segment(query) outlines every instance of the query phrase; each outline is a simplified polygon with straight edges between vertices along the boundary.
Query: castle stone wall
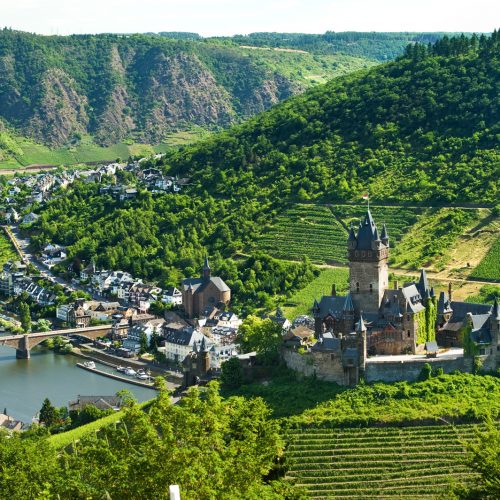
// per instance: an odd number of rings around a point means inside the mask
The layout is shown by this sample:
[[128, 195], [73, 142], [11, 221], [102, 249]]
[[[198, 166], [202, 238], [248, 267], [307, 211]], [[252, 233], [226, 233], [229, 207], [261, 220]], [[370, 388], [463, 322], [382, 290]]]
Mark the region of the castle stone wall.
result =
[[[350, 290], [356, 313], [359, 314], [361, 310], [368, 312], [378, 311], [385, 290], [388, 286], [388, 273], [387, 260], [384, 259], [377, 262], [369, 262], [351, 261], [349, 265], [350, 269]], [[372, 291], [370, 291], [370, 285], [372, 285]], [[359, 293], [357, 285], [359, 283]]]
[[381, 382], [412, 381], [417, 380], [425, 363], [429, 363], [434, 370], [442, 368], [445, 373], [450, 373], [456, 370], [464, 372], [471, 372], [473, 368], [473, 359], [461, 356], [456, 358], [448, 359], [431, 358], [413, 359], [405, 361], [390, 361], [376, 362], [367, 360], [365, 368], [365, 380], [368, 382], [383, 381]]
[[293, 370], [306, 376], [315, 376], [319, 379], [331, 382], [335, 382], [341, 385], [347, 385], [346, 377], [340, 356], [332, 353], [320, 352], [309, 352], [301, 354], [292, 349], [285, 348], [282, 352], [284, 360], [288, 368]]

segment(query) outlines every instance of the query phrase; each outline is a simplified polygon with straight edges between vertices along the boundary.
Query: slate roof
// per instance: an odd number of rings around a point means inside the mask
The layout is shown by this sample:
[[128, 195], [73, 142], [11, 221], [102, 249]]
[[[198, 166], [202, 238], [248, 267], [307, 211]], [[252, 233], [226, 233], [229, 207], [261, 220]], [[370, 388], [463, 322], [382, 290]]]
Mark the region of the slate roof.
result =
[[326, 332], [317, 341], [312, 348], [312, 350], [327, 351], [340, 351], [341, 347], [341, 342], [339, 338], [334, 337], [332, 333]]
[[373, 241], [379, 240], [378, 230], [371, 214], [370, 210], [368, 210], [363, 221], [359, 226], [357, 237], [357, 242], [356, 249], [361, 250], [371, 250]]
[[99, 409], [104, 410], [113, 409], [117, 409], [121, 407], [121, 398], [117, 396], [81, 396], [79, 395], [76, 401], [71, 401], [68, 406], [70, 410], [81, 410], [87, 406], [90, 405], [96, 406]]
[[190, 327], [183, 328], [185, 329], [166, 332], [164, 334], [165, 342], [185, 346], [192, 346], [194, 342], [200, 342], [205, 338], [203, 334], [196, 330]]
[[404, 297], [406, 300], [407, 307], [407, 311], [415, 313], [419, 312], [425, 309], [421, 302], [422, 298], [415, 284], [411, 284], [405, 286], [401, 289]]
[[468, 313], [470, 313], [473, 315], [480, 315], [489, 314], [493, 307], [489, 304], [479, 304], [456, 301], [451, 301], [451, 308], [453, 311], [451, 319], [450, 317], [450, 322], [460, 322], [464, 321]]
[[190, 285], [194, 293], [198, 293], [202, 291], [210, 282], [214, 284], [219, 291], [224, 292], [230, 290], [226, 283], [219, 277], [210, 277], [210, 279], [205, 281], [201, 278], [193, 278], [183, 279], [182, 283], [184, 290], [188, 290]]
[[[323, 318], [330, 314], [337, 318], [341, 318], [345, 307], [348, 301], [352, 301], [349, 294], [348, 296], [323, 296], [320, 301], [318, 305], [319, 309], [319, 316]], [[350, 307], [349, 305], [346, 306]]]

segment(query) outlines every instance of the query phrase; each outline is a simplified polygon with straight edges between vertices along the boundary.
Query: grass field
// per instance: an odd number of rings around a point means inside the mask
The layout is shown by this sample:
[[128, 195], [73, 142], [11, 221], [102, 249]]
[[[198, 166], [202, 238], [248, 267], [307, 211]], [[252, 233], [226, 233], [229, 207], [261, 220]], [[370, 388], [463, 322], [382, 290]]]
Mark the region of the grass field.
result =
[[314, 298], [320, 299], [324, 295], [330, 295], [332, 288], [332, 284], [335, 284], [338, 292], [345, 292], [348, 288], [348, 268], [323, 268], [318, 276], [304, 288], [296, 292], [283, 306], [283, 311], [288, 318], [293, 319], [298, 315], [309, 314]]
[[367, 428], [363, 429], [354, 428], [340, 429], [308, 428], [291, 431], [289, 437], [291, 441], [287, 451], [287, 457], [291, 465], [288, 475], [313, 498], [423, 498], [438, 498], [450, 491], [451, 486], [458, 483], [465, 484], [475, 476], [465, 464], [467, 442], [475, 437], [475, 431], [482, 426], [471, 425]]
[[11, 260], [16, 259], [18, 256], [13, 247], [9, 239], [3, 230], [0, 230], [0, 267], [8, 261]]
[[109, 160], [113, 161], [118, 158], [124, 160], [131, 156], [139, 155], [144, 156], [160, 153], [185, 144], [194, 142], [209, 133], [199, 127], [189, 131], [174, 132], [167, 135], [162, 143], [155, 146], [133, 142], [128, 140], [106, 147], [102, 147], [94, 143], [90, 136], [85, 136], [77, 145], [51, 149], [44, 145], [36, 143], [26, 138], [17, 136], [11, 136], [11, 140], [15, 142], [14, 153], [3, 157], [0, 161], [0, 169], [10, 169], [33, 164], [69, 165], [88, 162]]

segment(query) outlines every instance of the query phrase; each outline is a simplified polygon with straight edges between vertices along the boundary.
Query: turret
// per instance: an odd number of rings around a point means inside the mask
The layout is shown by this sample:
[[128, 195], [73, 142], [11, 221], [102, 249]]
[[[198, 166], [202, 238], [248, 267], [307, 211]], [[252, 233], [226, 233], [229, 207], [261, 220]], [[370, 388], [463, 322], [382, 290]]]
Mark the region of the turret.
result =
[[364, 373], [366, 365], [367, 351], [367, 329], [362, 316], [362, 313], [360, 313], [359, 321], [357, 322], [356, 327], [357, 341], [359, 357], [359, 365], [360, 375], [361, 377]]
[[389, 238], [385, 222], [383, 225], [382, 232], [380, 238], [383, 244], [387, 247], [389, 247]]
[[348, 248], [351, 249], [355, 249], [356, 247], [356, 242], [357, 242], [353, 224], [351, 221], [350, 228], [348, 239]]

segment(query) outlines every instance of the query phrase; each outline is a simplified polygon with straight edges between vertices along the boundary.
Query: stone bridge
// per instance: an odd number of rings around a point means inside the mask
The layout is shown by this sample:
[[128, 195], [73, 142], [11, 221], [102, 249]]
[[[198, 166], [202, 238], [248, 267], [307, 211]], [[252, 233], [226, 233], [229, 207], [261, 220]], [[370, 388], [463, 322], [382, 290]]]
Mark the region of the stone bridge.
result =
[[113, 325], [100, 325], [91, 327], [56, 330], [45, 332], [0, 337], [0, 345], [11, 347], [16, 349], [16, 357], [20, 359], [29, 359], [31, 349], [49, 338], [59, 336], [77, 336], [84, 337], [90, 340], [94, 340], [99, 337], [106, 336], [113, 331]]

